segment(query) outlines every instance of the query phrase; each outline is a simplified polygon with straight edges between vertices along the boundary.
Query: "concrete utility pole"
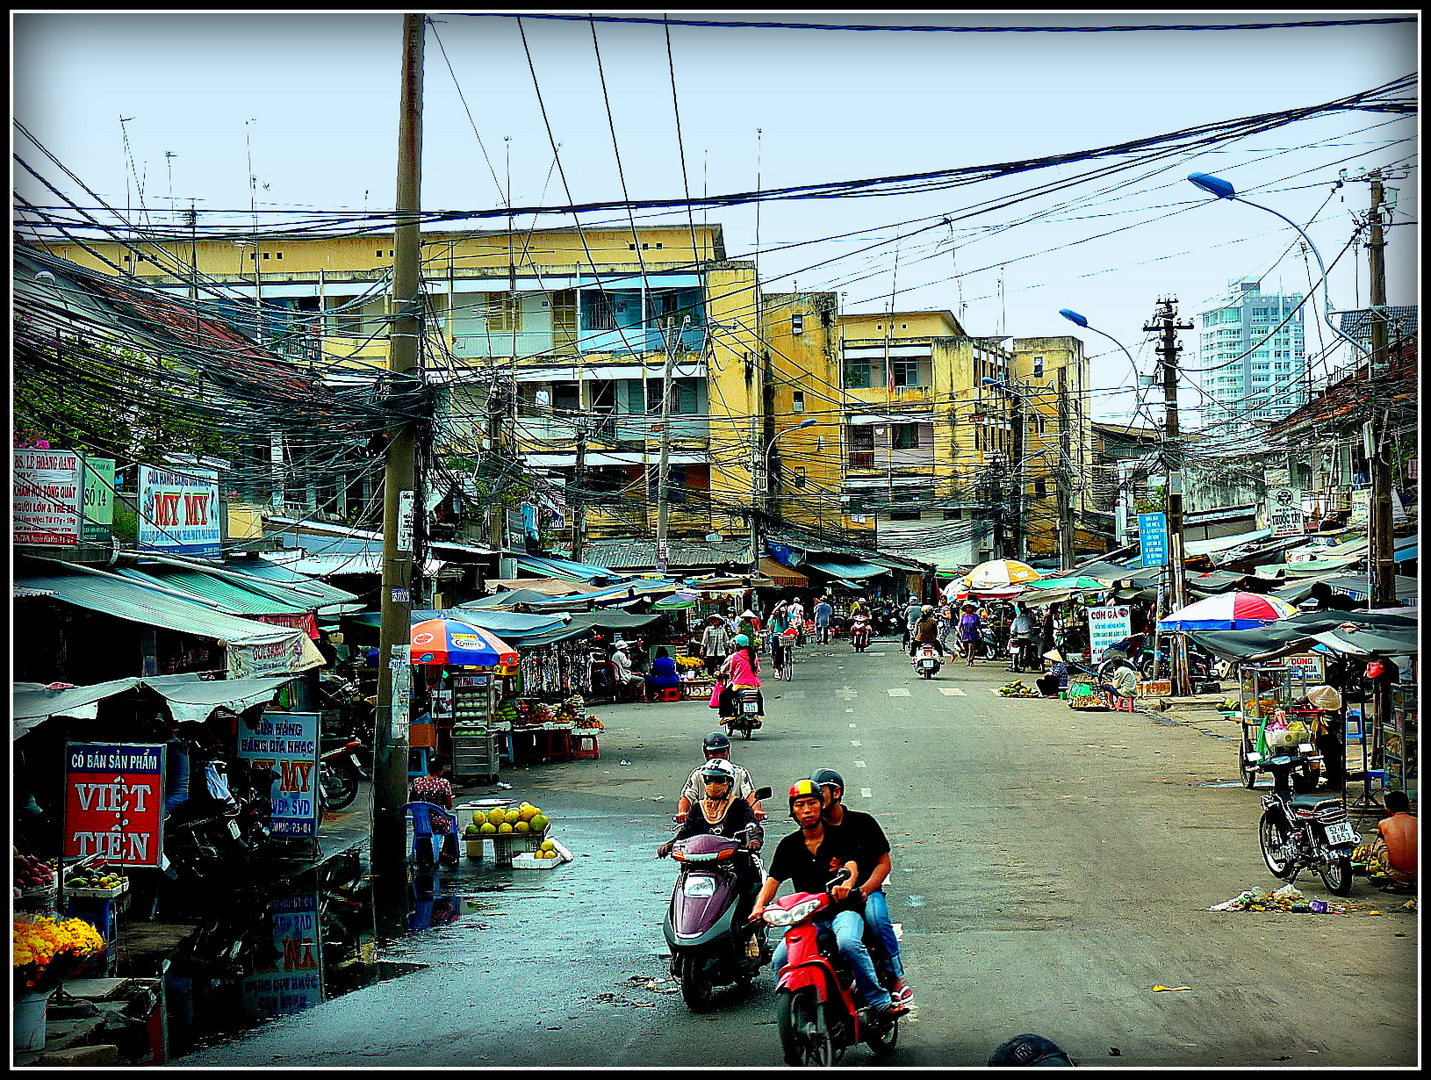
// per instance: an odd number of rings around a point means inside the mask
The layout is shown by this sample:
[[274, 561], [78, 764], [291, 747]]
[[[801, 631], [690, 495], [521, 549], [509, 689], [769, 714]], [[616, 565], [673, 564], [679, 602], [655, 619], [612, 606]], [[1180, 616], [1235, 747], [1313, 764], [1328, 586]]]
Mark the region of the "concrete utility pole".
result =
[[[376, 719], [372, 860], [375, 904], [384, 926], [401, 925], [406, 911], [406, 825], [403, 812], [408, 778], [408, 728], [411, 708], [410, 619], [414, 581], [414, 520], [420, 509], [416, 487], [416, 444], [411, 420], [397, 421], [388, 444], [385, 479], [379, 671]], [[425, 17], [420, 14], [404, 15], [398, 144], [393, 293], [394, 316], [390, 332], [391, 401], [411, 400], [421, 381], [413, 374], [419, 363], [421, 335], [420, 230], [419, 226], [423, 64]]]
[[580, 563], [584, 553], [586, 514], [586, 505], [584, 497], [584, 488], [586, 473], [587, 430], [583, 421], [576, 431], [575, 456], [575, 463], [571, 504], [572, 518], [571, 560]]
[[[1160, 352], [1165, 403], [1165, 444], [1170, 460], [1164, 462], [1168, 472], [1167, 491], [1167, 519], [1170, 549], [1171, 607], [1175, 611], [1186, 605], [1183, 496], [1182, 491], [1182, 449], [1178, 444], [1180, 438], [1178, 408], [1178, 358], [1182, 348], [1177, 339], [1177, 330], [1193, 329], [1193, 323], [1177, 323], [1176, 297], [1159, 300], [1159, 310], [1150, 324], [1145, 325], [1144, 332], [1161, 332]], [[1171, 670], [1173, 696], [1186, 696], [1190, 691], [1184, 637], [1173, 633]]]
[[1060, 366], [1057, 376], [1059, 435], [1059, 455], [1056, 475], [1058, 502], [1060, 547], [1060, 568], [1065, 571], [1071, 571], [1076, 564], [1075, 551], [1076, 537], [1072, 498], [1068, 391], [1067, 384], [1067, 366]]
[[[1373, 461], [1369, 462], [1372, 484], [1372, 532], [1369, 556], [1371, 575], [1370, 608], [1396, 606], [1395, 583], [1394, 536], [1392, 519], [1390, 447], [1385, 422], [1375, 441]], [[1369, 359], [1368, 380], [1372, 383], [1387, 373], [1389, 366], [1386, 308], [1385, 245], [1381, 215], [1384, 191], [1380, 169], [1369, 174], [1371, 192], [1370, 239], [1367, 244], [1370, 280], [1371, 316], [1371, 353]]]
[[690, 319], [687, 315], [683, 320], [680, 332], [676, 330], [673, 323], [669, 319], [663, 333], [666, 355], [663, 373], [660, 447], [657, 480], [657, 521], [656, 566], [659, 573], [665, 575], [668, 559], [668, 484], [670, 441], [670, 409], [672, 386], [672, 372], [676, 348], [684, 332], [689, 327]]

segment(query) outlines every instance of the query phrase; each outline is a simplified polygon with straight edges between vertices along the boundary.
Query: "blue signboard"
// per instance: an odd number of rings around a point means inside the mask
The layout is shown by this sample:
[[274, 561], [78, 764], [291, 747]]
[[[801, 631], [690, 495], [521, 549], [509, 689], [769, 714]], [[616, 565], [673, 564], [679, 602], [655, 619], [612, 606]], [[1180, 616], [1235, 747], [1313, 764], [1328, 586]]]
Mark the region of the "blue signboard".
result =
[[320, 714], [316, 712], [283, 712], [265, 711], [251, 728], [240, 725], [238, 757], [255, 768], [272, 770], [275, 774], [271, 796], [272, 801], [271, 830], [274, 837], [285, 838], [315, 838], [321, 813], [318, 797], [318, 765]]
[[1168, 562], [1168, 550], [1167, 519], [1164, 513], [1137, 514], [1140, 541], [1142, 567], [1166, 566]]

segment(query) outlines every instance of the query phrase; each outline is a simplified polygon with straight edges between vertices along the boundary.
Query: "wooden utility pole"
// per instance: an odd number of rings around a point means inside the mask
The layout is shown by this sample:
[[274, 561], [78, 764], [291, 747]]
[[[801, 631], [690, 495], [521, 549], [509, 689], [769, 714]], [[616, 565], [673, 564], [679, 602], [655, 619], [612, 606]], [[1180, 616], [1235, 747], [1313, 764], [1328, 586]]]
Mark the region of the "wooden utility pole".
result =
[[[1384, 421], [1381, 432], [1374, 432], [1373, 457], [1369, 464], [1372, 483], [1372, 534], [1369, 554], [1371, 573], [1369, 596], [1371, 608], [1396, 606], [1395, 583], [1394, 536], [1392, 516], [1390, 448]], [[1386, 313], [1385, 243], [1381, 217], [1384, 189], [1380, 170], [1372, 170], [1370, 176], [1371, 206], [1369, 215], [1370, 239], [1367, 245], [1370, 282], [1371, 317], [1370, 321], [1371, 343], [1368, 378], [1373, 385], [1388, 372], [1388, 327]], [[1374, 402], [1379, 395], [1369, 394], [1369, 400]]]
[[[416, 488], [416, 449], [413, 422], [405, 418], [395, 423], [388, 445], [385, 476], [379, 674], [376, 716], [375, 767], [371, 861], [376, 909], [385, 927], [403, 924], [407, 901], [405, 804], [408, 775], [408, 728], [411, 708], [410, 623], [414, 582], [414, 521], [421, 511]], [[425, 17], [420, 14], [404, 15], [398, 148], [393, 291], [394, 315], [390, 331], [391, 402], [415, 399], [421, 338], [420, 227], [419, 222], [422, 125], [422, 89]]]
[[573, 562], [581, 563], [584, 552], [586, 513], [586, 505], [584, 491], [586, 471], [587, 430], [584, 421], [578, 426], [576, 433], [574, 474], [573, 479], [573, 489], [569, 500], [572, 516], [571, 558]]
[[[1177, 330], [1193, 329], [1193, 323], [1177, 323], [1176, 297], [1159, 300], [1159, 310], [1152, 322], [1144, 327], [1144, 332], [1159, 332], [1161, 336], [1160, 351], [1165, 405], [1165, 465], [1167, 472], [1167, 522], [1170, 548], [1171, 608], [1175, 611], [1186, 605], [1182, 470], [1183, 450], [1181, 446], [1178, 409], [1178, 358], [1182, 348], [1177, 339]], [[1185, 696], [1190, 692], [1184, 637], [1180, 634], [1171, 634], [1171, 659], [1172, 691], [1174, 696]]]
[[690, 320], [686, 315], [679, 332], [669, 319], [663, 330], [663, 339], [666, 355], [663, 373], [660, 447], [656, 485], [657, 497], [656, 567], [660, 574], [665, 575], [668, 559], [668, 483], [670, 443], [670, 410], [672, 387], [672, 372], [676, 349], [684, 330], [688, 328]]

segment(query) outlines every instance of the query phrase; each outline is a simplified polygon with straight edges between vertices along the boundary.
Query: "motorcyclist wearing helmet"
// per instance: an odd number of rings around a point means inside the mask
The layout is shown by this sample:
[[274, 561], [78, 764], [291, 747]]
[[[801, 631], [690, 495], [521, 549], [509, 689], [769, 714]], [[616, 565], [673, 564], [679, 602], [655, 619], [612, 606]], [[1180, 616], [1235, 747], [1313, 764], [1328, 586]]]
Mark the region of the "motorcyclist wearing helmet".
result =
[[811, 773], [811, 780], [821, 789], [824, 821], [838, 829], [850, 845], [859, 868], [856, 880], [857, 891], [864, 897], [864, 919], [879, 939], [894, 978], [891, 995], [897, 1003], [906, 1004], [912, 997], [912, 989], [905, 982], [899, 941], [890, 918], [886, 898], [882, 887], [892, 869], [890, 845], [881, 827], [871, 814], [846, 808], [842, 800], [844, 787], [842, 776], [833, 770], [823, 768]]
[[908, 648], [913, 638], [916, 627], [922, 615], [922, 603], [916, 595], [911, 594], [908, 601], [903, 610], [904, 623], [902, 639], [902, 647]]
[[920, 608], [920, 618], [914, 627], [909, 647], [909, 653], [912, 658], [921, 644], [932, 644], [938, 651], [941, 657], [946, 655], [944, 646], [940, 638], [940, 630], [932, 605], [926, 604]]
[[[766, 814], [755, 795], [755, 785], [747, 770], [741, 766], [729, 761], [731, 742], [724, 731], [713, 731], [703, 738], [703, 747], [706, 763], [715, 760], [725, 760], [732, 766], [736, 775], [735, 797], [747, 800], [757, 821], [764, 821]], [[704, 765], [693, 769], [682, 789], [675, 819], [678, 823], [685, 823], [692, 805], [704, 796], [704, 783], [701, 776]]]
[[[862, 939], [866, 923], [858, 909], [859, 894], [852, 888], [859, 875], [858, 862], [850, 856], [847, 842], [837, 827], [827, 825], [823, 817], [823, 799], [818, 784], [807, 778], [796, 781], [789, 790], [790, 812], [800, 829], [781, 839], [770, 862], [766, 879], [750, 918], [759, 919], [783, 882], [788, 879], [796, 892], [824, 893], [828, 882], [844, 869], [853, 875], [829, 891], [835, 903], [820, 914], [833, 930], [840, 953], [850, 965], [861, 1001], [872, 1011], [899, 1016], [908, 1008], [895, 1002], [878, 981], [872, 960]], [[783, 940], [775, 951], [773, 966], [778, 973], [788, 956]]]
[[[718, 671], [718, 677], [723, 678], [734, 691], [746, 688], [754, 688], [758, 690], [761, 686], [759, 675], [759, 659], [754, 649], [752, 640], [747, 634], [738, 634], [734, 640], [735, 649]], [[758, 706], [758, 717], [764, 716], [762, 693]], [[723, 707], [722, 716], [729, 715]], [[730, 705], [731, 710], [735, 707], [733, 699]], [[756, 727], [762, 726], [757, 718]]]
[[702, 798], [692, 804], [690, 812], [674, 837], [658, 849], [658, 858], [669, 854], [675, 841], [705, 833], [734, 837], [754, 823], [756, 827], [753, 848], [758, 849], [763, 833], [747, 800], [736, 795], [737, 768], [727, 760], [713, 757], [697, 770], [703, 789]]

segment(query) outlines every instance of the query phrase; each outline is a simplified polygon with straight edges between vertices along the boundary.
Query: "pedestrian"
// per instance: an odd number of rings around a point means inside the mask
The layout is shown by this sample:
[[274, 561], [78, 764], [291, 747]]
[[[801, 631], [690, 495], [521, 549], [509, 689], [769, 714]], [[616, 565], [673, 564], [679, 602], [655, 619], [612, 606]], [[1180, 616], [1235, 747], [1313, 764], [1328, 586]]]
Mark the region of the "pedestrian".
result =
[[745, 635], [749, 640], [752, 646], [758, 651], [761, 647], [761, 637], [759, 633], [762, 623], [751, 608], [747, 608], [741, 614], [735, 628], [737, 635]]
[[1409, 797], [1404, 790], [1392, 790], [1385, 793], [1384, 804], [1387, 815], [1377, 826], [1377, 834], [1371, 849], [1371, 857], [1389, 880], [1382, 891], [1393, 892], [1411, 892], [1415, 890], [1418, 861], [1418, 832], [1417, 819], [1411, 815]]
[[904, 631], [902, 637], [902, 648], [907, 651], [909, 647], [915, 628], [921, 617], [922, 607], [918, 597], [911, 593], [903, 612], [904, 620]]
[[963, 607], [958, 626], [958, 634], [960, 649], [970, 666], [974, 663], [981, 626], [981, 621], [975, 605], [971, 602], [966, 602]]
[[786, 660], [786, 652], [790, 647], [785, 636], [786, 630], [792, 626], [786, 603], [781, 600], [773, 609], [768, 625], [770, 636], [771, 655], [776, 679], [782, 678]]
[[821, 596], [814, 608], [814, 619], [817, 641], [821, 644], [827, 644], [830, 639], [830, 621], [833, 613], [833, 609], [827, 597]]
[[796, 643], [798, 647], [803, 647], [804, 639], [805, 610], [801, 599], [797, 596], [787, 605], [787, 611], [789, 618], [789, 626], [794, 628], [797, 632]]
[[951, 604], [946, 600], [942, 600], [936, 607], [936, 620], [938, 628], [938, 637], [947, 654], [949, 647], [948, 637], [954, 624], [953, 611]]
[[[453, 808], [454, 796], [452, 785], [445, 775], [448, 762], [441, 756], [433, 752], [428, 758], [428, 773], [412, 781], [409, 790], [409, 801], [430, 803], [450, 812]], [[442, 852], [440, 859], [441, 865], [456, 865], [458, 860], [457, 835], [449, 816], [428, 811], [432, 832], [442, 836]]]
[[698, 646], [707, 674], [713, 676], [731, 651], [733, 634], [729, 630], [720, 615], [710, 615]]

